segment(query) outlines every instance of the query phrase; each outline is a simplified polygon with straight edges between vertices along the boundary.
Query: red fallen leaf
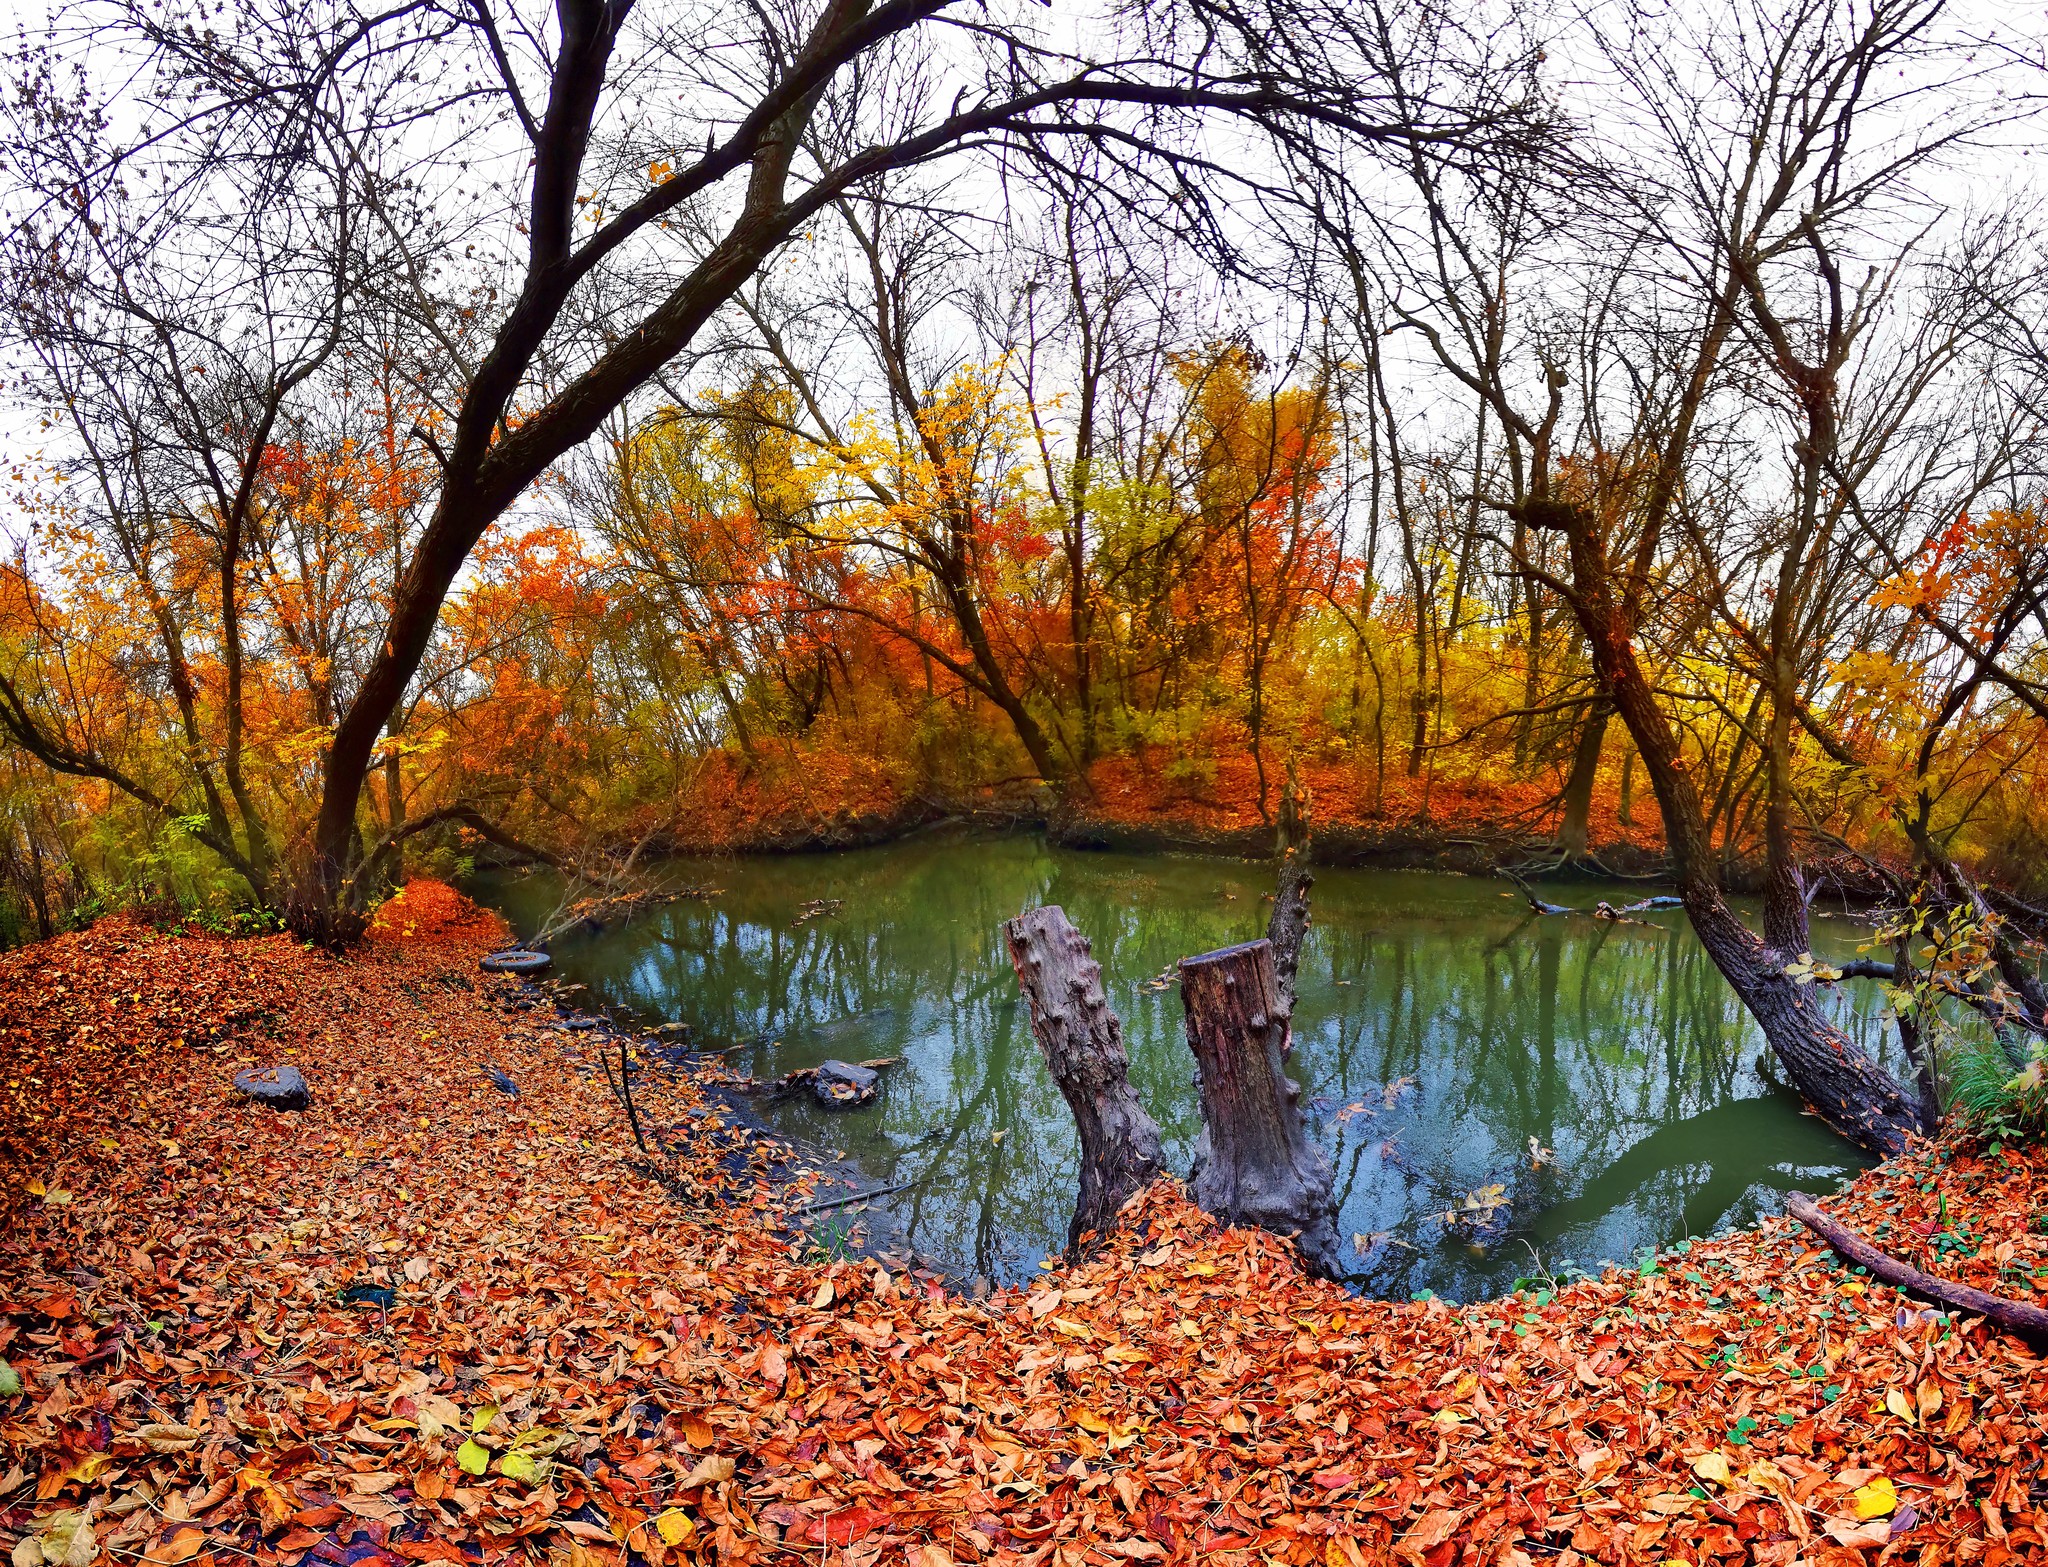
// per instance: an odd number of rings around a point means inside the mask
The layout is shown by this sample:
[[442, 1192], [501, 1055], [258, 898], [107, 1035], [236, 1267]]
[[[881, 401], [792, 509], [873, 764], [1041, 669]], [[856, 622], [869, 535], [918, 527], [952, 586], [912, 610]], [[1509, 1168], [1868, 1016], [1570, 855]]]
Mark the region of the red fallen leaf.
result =
[[808, 1527], [799, 1533], [809, 1543], [845, 1546], [874, 1532], [889, 1522], [891, 1514], [863, 1506], [857, 1506], [811, 1520]]
[[337, 1505], [325, 1505], [301, 1510], [292, 1515], [292, 1521], [309, 1529], [322, 1529], [338, 1521], [344, 1514], [344, 1509]]
[[1334, 1491], [1343, 1489], [1356, 1483], [1356, 1477], [1345, 1471], [1326, 1470], [1316, 1473], [1312, 1478], [1314, 1484], [1327, 1490]]
[[418, 1541], [390, 1541], [387, 1548], [400, 1556], [416, 1561], [442, 1561], [454, 1563], [469, 1563], [472, 1559], [457, 1546], [443, 1539], [429, 1538]]
[[281, 1552], [292, 1551], [302, 1551], [316, 1545], [324, 1536], [312, 1530], [303, 1528], [294, 1528], [274, 1543], [274, 1548]]
[[1448, 1540], [1466, 1515], [1465, 1510], [1433, 1509], [1424, 1514], [1397, 1544], [1395, 1553], [1404, 1559], [1418, 1560], [1425, 1554]]

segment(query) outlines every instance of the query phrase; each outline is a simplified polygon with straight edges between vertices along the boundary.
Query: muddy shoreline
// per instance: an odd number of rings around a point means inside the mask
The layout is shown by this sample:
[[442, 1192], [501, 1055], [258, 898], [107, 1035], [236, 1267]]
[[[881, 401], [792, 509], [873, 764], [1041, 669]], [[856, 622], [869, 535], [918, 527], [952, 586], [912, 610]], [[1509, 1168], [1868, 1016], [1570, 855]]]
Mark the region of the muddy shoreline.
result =
[[[591, 1080], [603, 1081], [606, 1074], [593, 1057], [597, 1048], [616, 1050], [622, 1039], [635, 1057], [633, 1079], [686, 1077], [705, 1103], [683, 1110], [684, 1121], [654, 1126], [651, 1115], [642, 1122], [658, 1150], [661, 1135], [702, 1137], [709, 1128], [693, 1124], [711, 1115], [740, 1130], [744, 1139], [775, 1151], [776, 1157], [757, 1169], [780, 1195], [802, 1189], [807, 1201], [780, 1209], [770, 1231], [784, 1240], [811, 1246], [825, 1256], [859, 1257], [914, 1274], [954, 1293], [979, 1297], [988, 1293], [988, 1282], [959, 1275], [914, 1251], [883, 1194], [860, 1198], [872, 1179], [842, 1151], [811, 1144], [769, 1121], [745, 1084], [754, 1081], [726, 1070], [726, 1063], [753, 1040], [706, 1047], [692, 1032], [679, 1041], [662, 1036], [656, 1024], [596, 1003], [585, 986], [573, 981], [520, 979], [509, 993], [531, 1006], [515, 1011], [493, 1001], [490, 1008], [507, 1018], [549, 1016], [532, 1026], [560, 1031], [559, 1055], [570, 1069]], [[663, 1180], [657, 1160], [649, 1158], [642, 1173]]]

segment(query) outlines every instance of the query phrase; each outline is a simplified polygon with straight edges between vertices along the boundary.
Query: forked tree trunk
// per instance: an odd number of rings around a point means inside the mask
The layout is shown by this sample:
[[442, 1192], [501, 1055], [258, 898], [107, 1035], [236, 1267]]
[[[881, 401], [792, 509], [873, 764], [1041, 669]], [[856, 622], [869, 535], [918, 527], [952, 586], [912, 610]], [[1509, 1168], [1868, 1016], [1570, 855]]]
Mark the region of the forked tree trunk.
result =
[[1074, 1117], [1081, 1144], [1079, 1192], [1068, 1236], [1068, 1260], [1078, 1260], [1085, 1235], [1107, 1235], [1122, 1204], [1162, 1172], [1161, 1134], [1130, 1086], [1120, 1021], [1107, 1002], [1088, 941], [1068, 921], [1059, 906], [1037, 908], [1004, 923], [1008, 950], [1031, 1016], [1033, 1036]]
[[1330, 1162], [1309, 1139], [1299, 1108], [1300, 1088], [1284, 1074], [1291, 1012], [1280, 996], [1271, 941], [1259, 940], [1182, 961], [1180, 971], [1188, 1043], [1199, 1067], [1199, 1093], [1204, 1122], [1189, 1183], [1193, 1197], [1206, 1210], [1232, 1224], [1248, 1224], [1293, 1237], [1310, 1272], [1335, 1277], [1339, 1260]]

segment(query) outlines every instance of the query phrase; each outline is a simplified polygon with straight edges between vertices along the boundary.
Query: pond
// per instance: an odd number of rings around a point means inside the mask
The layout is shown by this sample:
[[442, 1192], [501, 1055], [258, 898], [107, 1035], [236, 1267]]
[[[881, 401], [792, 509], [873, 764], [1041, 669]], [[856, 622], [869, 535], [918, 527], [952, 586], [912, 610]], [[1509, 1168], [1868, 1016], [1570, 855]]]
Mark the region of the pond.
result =
[[[1312, 1133], [1332, 1159], [1352, 1285], [1374, 1294], [1485, 1298], [1528, 1278], [1619, 1261], [1773, 1211], [1786, 1189], [1833, 1190], [1864, 1162], [1759, 1071], [1763, 1040], [1675, 910], [1623, 925], [1577, 916], [1536, 917], [1501, 883], [1432, 873], [1324, 869], [1316, 877], [1313, 925], [1302, 956], [1292, 1064]], [[654, 908], [621, 928], [556, 941], [556, 969], [622, 1017], [691, 1023], [702, 1047], [759, 1037], [732, 1060], [761, 1079], [830, 1059], [898, 1058], [875, 1105], [836, 1113], [797, 1097], [761, 1110], [778, 1130], [839, 1150], [876, 1184], [907, 1187], [886, 1201], [895, 1229], [921, 1257], [965, 1278], [1017, 1281], [1061, 1246], [1075, 1191], [1076, 1142], [1071, 1118], [1036, 1049], [998, 927], [1032, 905], [1058, 903], [1091, 942], [1127, 1034], [1133, 1085], [1163, 1130], [1170, 1167], [1185, 1174], [1200, 1121], [1173, 966], [1178, 959], [1263, 934], [1272, 867], [1231, 860], [1066, 851], [1031, 836], [956, 830], [835, 854], [668, 863], [665, 877], [722, 891]], [[560, 888], [536, 875], [482, 878], [475, 890], [527, 935], [555, 908]], [[1443, 1213], [1496, 1186], [1509, 1234], [1482, 1251], [1449, 1234]], [[1874, 985], [1829, 1000], [1847, 1031], [1891, 1058]], [[1816, 919], [1816, 952], [1837, 961], [1854, 953], [1863, 928], [1847, 918]], [[1639, 897], [1641, 889], [1578, 885], [1548, 896], [1580, 906]]]

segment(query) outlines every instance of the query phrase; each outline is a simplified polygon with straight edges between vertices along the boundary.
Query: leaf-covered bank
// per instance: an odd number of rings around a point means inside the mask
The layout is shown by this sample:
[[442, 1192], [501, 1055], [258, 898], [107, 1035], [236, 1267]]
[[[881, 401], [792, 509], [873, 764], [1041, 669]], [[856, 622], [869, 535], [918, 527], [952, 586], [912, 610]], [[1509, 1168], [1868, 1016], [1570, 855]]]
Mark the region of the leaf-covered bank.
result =
[[[286, 942], [167, 938], [117, 920], [0, 958], [1, 1350], [23, 1388], [0, 1402], [4, 1522], [20, 1563], [317, 1564], [545, 1557], [563, 1567], [734, 1562], [1209, 1562], [1840, 1561], [1999, 1562], [2048, 1558], [2041, 1357], [2023, 1344], [1940, 1318], [1845, 1271], [1786, 1221], [1558, 1291], [1471, 1306], [1365, 1301], [1305, 1280], [1271, 1237], [1218, 1230], [1167, 1182], [1141, 1196], [1121, 1238], [1097, 1262], [976, 1303], [868, 1262], [811, 1263], [771, 1236], [784, 1154], [721, 1119], [690, 1079], [640, 1071], [639, 1106], [670, 1148], [657, 1163], [638, 1155], [584, 1044], [538, 1015], [503, 1016], [474, 961], [497, 931], [441, 890], [416, 884], [362, 955], [337, 962]], [[2048, 1158], [2014, 1151], [1895, 1159], [1830, 1206], [1899, 1256], [2011, 1296], [2048, 1285]], [[286, 1116], [236, 1101], [233, 1071], [285, 1059], [313, 1081], [312, 1109]]]

